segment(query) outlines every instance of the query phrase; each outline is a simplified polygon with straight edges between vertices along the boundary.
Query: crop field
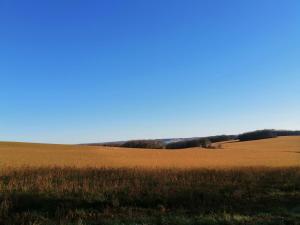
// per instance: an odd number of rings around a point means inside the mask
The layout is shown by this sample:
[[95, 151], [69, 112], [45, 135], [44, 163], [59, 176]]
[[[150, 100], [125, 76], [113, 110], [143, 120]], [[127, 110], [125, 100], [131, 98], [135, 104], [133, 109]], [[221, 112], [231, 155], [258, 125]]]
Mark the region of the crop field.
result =
[[300, 225], [300, 137], [280, 137], [256, 141], [223, 143], [220, 149], [206, 149], [196, 148], [181, 150], [121, 149], [122, 148], [15, 143], [1, 142], [0, 147], [0, 225], [54, 225], [58, 224], [65, 225], [174, 225], [266, 225]]
[[50, 168], [29, 168], [9, 169], [2, 170], [0, 176], [0, 224], [6, 225], [15, 224], [44, 224], [48, 225], [61, 224], [89, 224], [93, 225], [100, 224], [109, 225], [113, 224], [142, 225], [216, 225], [221, 224], [256, 225], [261, 224], [278, 225], [282, 224], [291, 225], [300, 225], [300, 168], [257, 168], [223, 169], [218, 170], [208, 169], [181, 170], [177, 169], [158, 169], [154, 170], [138, 169], [116, 169]]
[[50, 166], [87, 167], [131, 168], [135, 167], [152, 168], [215, 168], [250, 166], [285, 167], [288, 166], [299, 166], [300, 162], [300, 136], [296, 137], [281, 137], [256, 141], [223, 143], [221, 149], [209, 149], [195, 148], [176, 150], [131, 149], [122, 148], [63, 145], [34, 144], [22, 143], [14, 143], [4, 142], [0, 143], [0, 167], [39, 166]]

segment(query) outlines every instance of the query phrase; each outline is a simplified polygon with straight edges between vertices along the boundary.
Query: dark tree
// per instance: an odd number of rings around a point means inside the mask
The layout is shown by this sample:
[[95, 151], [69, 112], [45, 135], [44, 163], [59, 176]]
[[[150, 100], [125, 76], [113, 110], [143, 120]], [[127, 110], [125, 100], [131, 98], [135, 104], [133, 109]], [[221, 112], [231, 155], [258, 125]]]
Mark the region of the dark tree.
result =
[[277, 134], [275, 130], [257, 130], [259, 131], [255, 131], [242, 134], [238, 136], [238, 139], [241, 141], [246, 141], [255, 140], [271, 138], [277, 137]]
[[156, 149], [160, 149], [164, 148], [164, 144], [160, 141], [156, 140], [130, 140], [132, 141], [127, 141], [121, 145], [121, 147], [134, 148], [141, 148]]
[[169, 143], [166, 145], [166, 149], [179, 149], [195, 147], [202, 147], [206, 148], [210, 146], [211, 145], [211, 141], [209, 139], [205, 138], [194, 138], [196, 139], [183, 140]]

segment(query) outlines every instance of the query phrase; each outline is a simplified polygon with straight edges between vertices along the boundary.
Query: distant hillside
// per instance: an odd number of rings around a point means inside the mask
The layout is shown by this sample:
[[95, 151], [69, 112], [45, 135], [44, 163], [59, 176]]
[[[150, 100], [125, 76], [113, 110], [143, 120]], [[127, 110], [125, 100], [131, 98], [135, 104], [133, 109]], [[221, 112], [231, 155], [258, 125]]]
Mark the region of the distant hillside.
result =
[[91, 143], [83, 144], [81, 145], [96, 146], [120, 147], [133, 148], [161, 149], [180, 149], [194, 147], [200, 147], [209, 148], [212, 143], [228, 141], [233, 140], [246, 141], [264, 139], [268, 138], [272, 138], [280, 136], [300, 136], [300, 131], [282, 130], [268, 129], [263, 130], [259, 130], [245, 133], [237, 135], [220, 135], [203, 137], [181, 138], [154, 139], [131, 140], [127, 141], [108, 142], [100, 143]]
[[121, 141], [115, 142], [93, 143], [84, 144], [82, 145], [95, 146], [100, 146], [117, 147], [138, 148], [167, 149], [179, 149], [193, 147], [207, 147], [212, 143], [227, 141], [236, 139], [237, 135], [217, 135], [215, 136], [202, 137], [184, 138], [179, 138], [157, 139], [152, 139]]

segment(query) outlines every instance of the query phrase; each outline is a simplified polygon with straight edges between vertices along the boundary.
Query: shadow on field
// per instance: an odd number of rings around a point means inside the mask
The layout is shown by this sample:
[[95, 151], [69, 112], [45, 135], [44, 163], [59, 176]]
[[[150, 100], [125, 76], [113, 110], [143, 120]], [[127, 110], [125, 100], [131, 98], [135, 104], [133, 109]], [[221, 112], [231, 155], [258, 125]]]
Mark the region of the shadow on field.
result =
[[[287, 218], [288, 223], [280, 223], [292, 225], [299, 219], [294, 219], [294, 215], [299, 214], [300, 204], [300, 168], [245, 168], [226, 170], [211, 170], [207, 169], [181, 170], [102, 169], [48, 168], [40, 168], [34, 169], [27, 168], [15, 171], [1, 171], [0, 178], [0, 225], [18, 224], [27, 218], [27, 222], [21, 224], [32, 224], [36, 221], [44, 220], [55, 221], [68, 221], [61, 224], [74, 224], [68, 222], [78, 220], [87, 221], [87, 224], [112, 224], [103, 222], [104, 218], [110, 220], [129, 218], [133, 219], [142, 218], [146, 220], [151, 218], [155, 220], [162, 217], [184, 219], [184, 222], [178, 224], [222, 224], [224, 223], [202, 223], [201, 221], [204, 217], [223, 218], [224, 213], [231, 215], [230, 220], [233, 215], [245, 215], [252, 220], [253, 215], [265, 214], [270, 216], [258, 219], [265, 221], [269, 218]], [[176, 224], [176, 221], [155, 223], [163, 225]], [[243, 221], [233, 224], [256, 224]], [[202, 218], [196, 223], [197, 217]], [[154, 224], [149, 222], [144, 224]], [[48, 224], [44, 222], [40, 224]]]

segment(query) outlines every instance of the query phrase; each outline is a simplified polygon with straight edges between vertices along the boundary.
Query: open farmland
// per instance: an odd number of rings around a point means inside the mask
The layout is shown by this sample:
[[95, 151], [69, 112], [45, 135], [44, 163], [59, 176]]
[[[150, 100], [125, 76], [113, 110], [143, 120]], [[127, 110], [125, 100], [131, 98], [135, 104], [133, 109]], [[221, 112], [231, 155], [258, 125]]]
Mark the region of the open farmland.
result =
[[300, 166], [300, 136], [294, 137], [281, 137], [256, 141], [223, 143], [221, 149], [209, 149], [195, 148], [176, 150], [131, 149], [127, 148], [100, 147], [86, 146], [64, 145], [37, 144], [5, 142], [0, 143], [0, 167], [39, 166], [49, 166], [88, 167], [102, 167], [117, 168], [124, 167], [163, 168], [222, 168], [239, 167], [243, 166], [248, 167], [264, 166], [269, 167], [277, 167]]
[[30, 224], [49, 225], [145, 225], [223, 225], [300, 225], [300, 137], [281, 137], [256, 141], [223, 143], [221, 149], [206, 149], [196, 148], [181, 150], [128, 149], [123, 148], [17, 143], [1, 142], [0, 147], [0, 225]]

